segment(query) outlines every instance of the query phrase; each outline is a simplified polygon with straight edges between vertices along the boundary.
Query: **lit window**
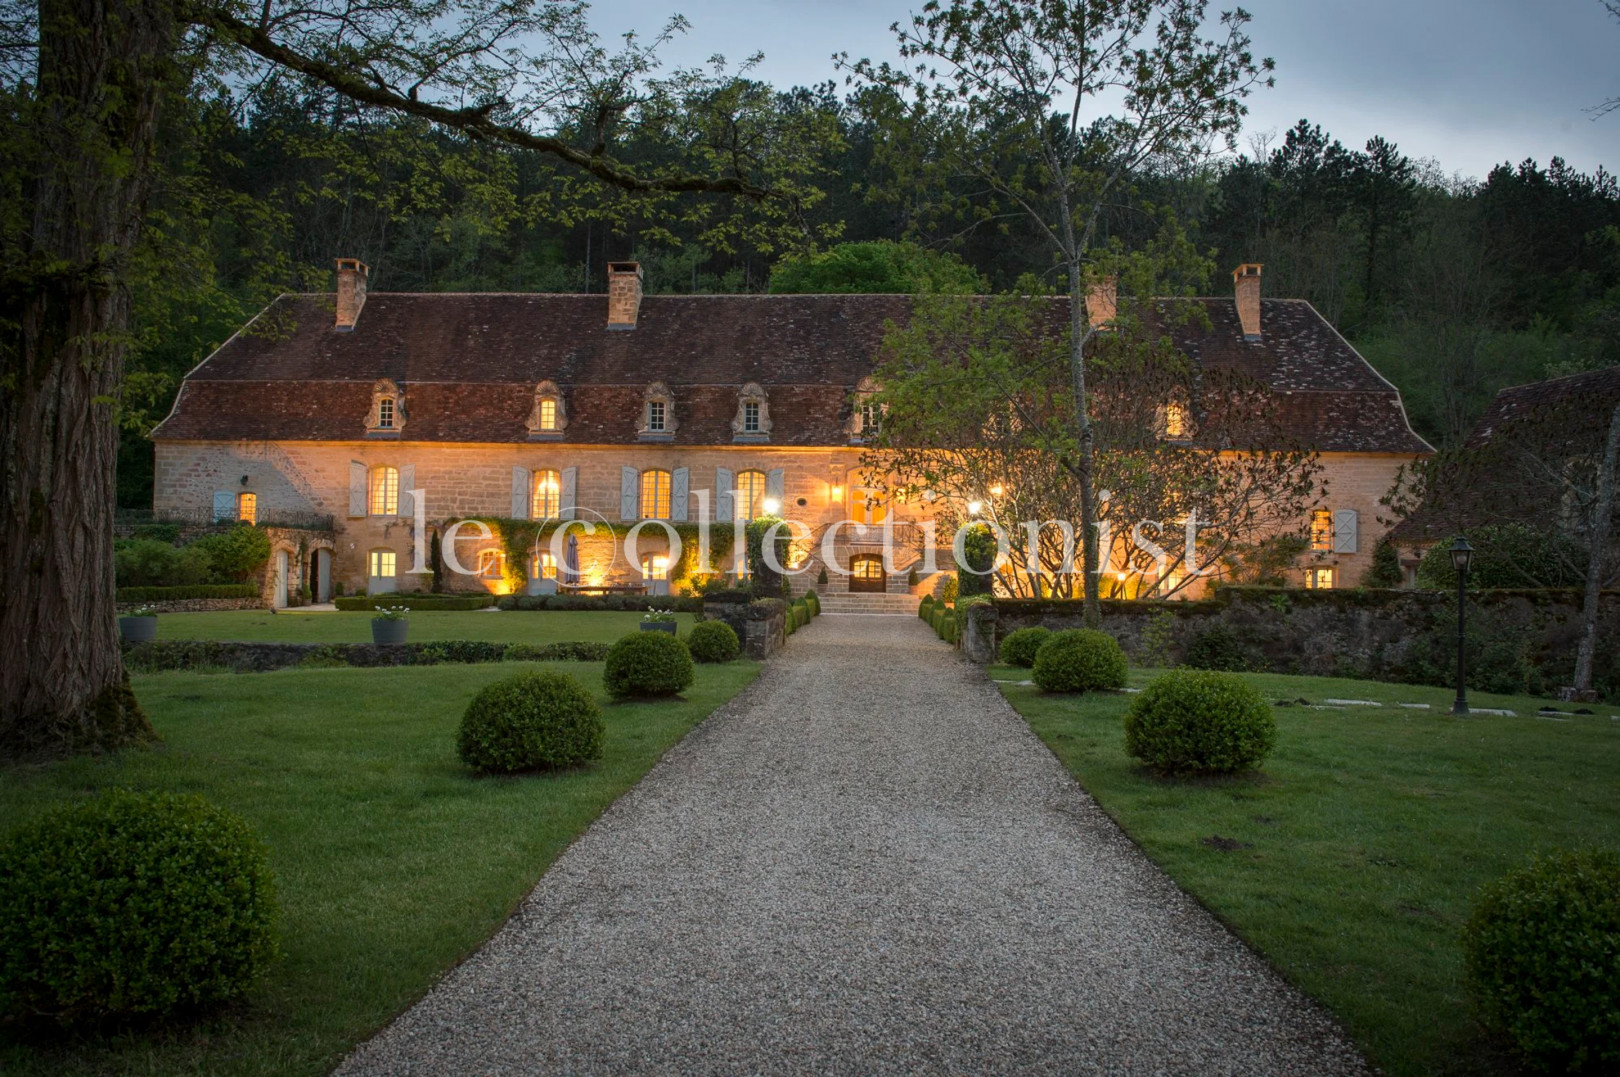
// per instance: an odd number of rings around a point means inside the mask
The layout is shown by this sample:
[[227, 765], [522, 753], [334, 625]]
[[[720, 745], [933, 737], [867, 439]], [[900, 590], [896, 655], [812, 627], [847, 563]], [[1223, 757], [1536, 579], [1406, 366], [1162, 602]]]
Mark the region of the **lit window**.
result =
[[395, 468], [388, 466], [380, 466], [372, 469], [370, 479], [369, 515], [378, 516], [393, 516], [398, 514], [399, 473]]
[[1310, 531], [1310, 550], [1316, 552], [1331, 552], [1333, 548], [1333, 516], [1330, 510], [1321, 509], [1312, 511]]
[[856, 523], [869, 526], [881, 525], [888, 516], [888, 505], [878, 490], [856, 488], [854, 492], [852, 509]]
[[394, 551], [389, 549], [377, 549], [369, 552], [369, 576], [376, 578], [393, 578], [396, 573], [396, 555]]
[[669, 472], [660, 470], [650, 470], [642, 473], [640, 495], [640, 516], [645, 519], [668, 519], [670, 515], [671, 493], [671, 476]]
[[642, 556], [641, 565], [643, 578], [649, 580], [663, 580], [668, 578], [669, 560], [666, 554], [650, 554]]
[[1182, 439], [1188, 436], [1189, 423], [1186, 408], [1179, 403], [1171, 402], [1165, 406], [1164, 434], [1167, 439]]
[[501, 577], [502, 556], [501, 551], [494, 549], [486, 549], [479, 552], [478, 569], [480, 577], [488, 579], [493, 578], [497, 579]]
[[760, 433], [760, 405], [756, 402], [746, 402], [743, 406], [743, 433]]
[[746, 521], [753, 520], [761, 514], [761, 506], [765, 493], [766, 476], [759, 470], [742, 471], [737, 475], [734, 505], [737, 518]]
[[1334, 589], [1334, 582], [1335, 570], [1329, 567], [1307, 569], [1306, 586], [1311, 589]]
[[237, 502], [237, 519], [250, 524], [256, 523], [256, 493], [245, 492], [238, 495]]
[[865, 436], [877, 435], [881, 431], [882, 412], [879, 406], [871, 403], [863, 403], [860, 410], [861, 420], [860, 433]]
[[535, 473], [531, 515], [534, 520], [544, 520], [558, 516], [560, 512], [560, 474], [553, 470], [542, 470]]
[[539, 407], [540, 430], [553, 431], [557, 429], [557, 402], [553, 399], [541, 399]]
[[378, 400], [377, 427], [381, 429], [392, 429], [394, 425], [395, 405], [393, 398], [384, 396]]
[[548, 579], [557, 579], [557, 570], [555, 558], [549, 551], [539, 551], [535, 556], [532, 575], [539, 578]]
[[648, 401], [647, 408], [647, 427], [648, 431], [660, 432], [665, 430], [666, 420], [666, 406], [663, 400]]

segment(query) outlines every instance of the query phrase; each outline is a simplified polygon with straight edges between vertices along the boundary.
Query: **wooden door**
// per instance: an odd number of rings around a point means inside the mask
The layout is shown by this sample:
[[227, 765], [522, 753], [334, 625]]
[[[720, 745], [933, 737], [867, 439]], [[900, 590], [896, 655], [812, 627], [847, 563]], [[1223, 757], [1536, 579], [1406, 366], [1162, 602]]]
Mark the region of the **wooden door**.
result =
[[849, 591], [853, 593], [882, 593], [886, 591], [886, 577], [882, 557], [878, 555], [863, 555], [852, 558]]

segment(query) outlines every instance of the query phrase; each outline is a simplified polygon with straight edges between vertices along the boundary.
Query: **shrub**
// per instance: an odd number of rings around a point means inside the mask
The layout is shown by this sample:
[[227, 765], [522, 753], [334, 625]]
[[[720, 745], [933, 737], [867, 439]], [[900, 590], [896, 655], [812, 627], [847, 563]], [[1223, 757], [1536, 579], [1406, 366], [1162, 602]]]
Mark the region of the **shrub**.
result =
[[262, 591], [257, 584], [204, 584], [189, 586], [118, 587], [115, 600], [119, 603], [134, 603], [207, 599], [225, 599], [258, 598]]
[[132, 531], [132, 537], [137, 540], [144, 539], [156, 540], [173, 546], [178, 543], [182, 530], [182, 525], [177, 522], [155, 522], [135, 526]]
[[686, 644], [693, 659], [699, 662], [708, 663], [728, 662], [739, 656], [740, 642], [734, 629], [723, 621], [713, 620], [699, 623], [688, 634]]
[[[507, 595], [493, 601], [498, 608], [508, 611], [618, 611], [645, 612], [656, 609], [677, 612], [699, 613], [703, 610], [705, 595], [669, 596], [629, 595], [614, 595], [594, 596], [570, 594], [547, 595]], [[413, 602], [418, 596], [412, 595]], [[706, 594], [713, 597], [712, 591]]]
[[1221, 672], [1178, 670], [1159, 676], [1133, 702], [1125, 716], [1126, 751], [1154, 768], [1171, 773], [1229, 773], [1250, 769], [1260, 764], [1275, 744], [1275, 723], [1269, 706], [1255, 689], [1236, 675]]
[[1533, 1067], [1551, 1072], [1614, 1073], [1620, 1066], [1620, 857], [1612, 851], [1593, 848], [1549, 854], [1483, 888], [1463, 933], [1466, 984], [1483, 1024], [1509, 1038]]
[[225, 531], [205, 536], [196, 540], [187, 549], [204, 549], [210, 562], [213, 576], [217, 582], [246, 582], [261, 570], [270, 558], [271, 544], [267, 533], [251, 525], [243, 524]]
[[1222, 624], [1216, 624], [1207, 627], [1196, 633], [1188, 645], [1182, 664], [1194, 669], [1215, 671], [1238, 672], [1249, 670], [1256, 664], [1242, 640], [1233, 630]]
[[819, 616], [821, 611], [821, 605], [818, 593], [814, 590], [809, 590], [804, 597], [812, 617]]
[[980, 523], [972, 526], [964, 533], [962, 547], [965, 564], [960, 567], [955, 577], [958, 597], [993, 593], [993, 578], [990, 570], [994, 567], [998, 551], [996, 533], [988, 525]]
[[1401, 587], [1405, 581], [1404, 572], [1400, 563], [1398, 552], [1393, 543], [1386, 539], [1377, 543], [1373, 551], [1371, 561], [1360, 582], [1360, 587], [1391, 589]]
[[151, 539], [117, 541], [114, 546], [115, 577], [118, 587], [178, 587], [206, 584], [210, 577], [211, 567], [209, 553], [195, 545], [178, 549], [169, 543]]
[[114, 793], [52, 813], [12, 833], [0, 847], [0, 1015], [53, 1016], [64, 1025], [101, 1019], [155, 1018], [223, 1003], [246, 992], [275, 955], [276, 901], [263, 847], [239, 818], [194, 795]]
[[598, 707], [588, 691], [576, 678], [563, 673], [531, 671], [510, 676], [487, 685], [474, 696], [463, 716], [457, 738], [458, 755], [466, 764], [484, 772], [503, 773], [564, 768], [601, 758], [604, 726]]
[[940, 601], [945, 604], [949, 604], [954, 603], [958, 595], [958, 582], [955, 574], [947, 577], [943, 585], [940, 597]]
[[1003, 639], [999, 648], [999, 656], [1002, 663], [1027, 668], [1033, 666], [1036, 654], [1039, 648], [1052, 633], [1045, 627], [1035, 626], [1015, 630]]
[[826, 586], [829, 582], [828, 575], [824, 564], [818, 571], [816, 581], [818, 586]]
[[415, 612], [438, 611], [470, 611], [483, 609], [495, 604], [494, 595], [438, 595], [417, 592], [405, 593], [397, 592], [379, 595], [332, 599], [335, 606], [339, 611], [367, 611], [404, 605]]
[[[1584, 583], [1587, 554], [1574, 539], [1562, 532], [1541, 530], [1522, 524], [1506, 523], [1479, 527], [1467, 533], [1474, 550], [1468, 578], [1470, 588], [1581, 587]], [[1417, 584], [1421, 589], [1454, 592], [1457, 582], [1449, 551], [1454, 537], [1448, 537], [1428, 548], [1417, 569]]]
[[636, 632], [624, 636], [611, 647], [607, 656], [603, 682], [614, 697], [675, 695], [691, 685], [695, 677], [694, 665], [686, 644], [672, 635], [661, 632]]
[[1127, 660], [1117, 641], [1106, 633], [1088, 629], [1071, 629], [1052, 633], [1037, 649], [1033, 665], [1033, 681], [1047, 692], [1080, 692], [1098, 689], [1117, 689], [1125, 686], [1127, 671]]
[[932, 594], [923, 596], [918, 608], [918, 617], [926, 621], [930, 621], [932, 610], [936, 600]]

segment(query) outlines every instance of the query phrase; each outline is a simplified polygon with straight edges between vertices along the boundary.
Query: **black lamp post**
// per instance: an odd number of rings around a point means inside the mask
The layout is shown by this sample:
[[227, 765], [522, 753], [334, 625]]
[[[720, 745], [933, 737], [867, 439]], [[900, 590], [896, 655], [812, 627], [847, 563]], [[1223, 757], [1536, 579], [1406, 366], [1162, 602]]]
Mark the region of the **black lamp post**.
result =
[[1464, 537], [1458, 536], [1454, 541], [1449, 551], [1454, 569], [1457, 575], [1458, 619], [1456, 682], [1457, 693], [1453, 708], [1453, 715], [1466, 716], [1470, 713], [1466, 698], [1465, 639], [1465, 595], [1467, 575], [1470, 567], [1473, 549]]

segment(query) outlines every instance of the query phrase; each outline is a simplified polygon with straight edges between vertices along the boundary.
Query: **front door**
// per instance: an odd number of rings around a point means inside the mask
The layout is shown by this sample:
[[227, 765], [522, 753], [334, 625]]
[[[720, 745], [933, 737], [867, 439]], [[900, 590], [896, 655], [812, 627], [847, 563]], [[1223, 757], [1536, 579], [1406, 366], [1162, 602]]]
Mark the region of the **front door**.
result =
[[881, 555], [861, 555], [853, 558], [851, 562], [851, 573], [849, 589], [851, 593], [883, 593], [886, 589], [886, 576]]
[[275, 564], [276, 577], [273, 602], [276, 608], [284, 608], [288, 606], [289, 583], [288, 577], [289, 569], [289, 559], [287, 551], [283, 550], [277, 552]]

